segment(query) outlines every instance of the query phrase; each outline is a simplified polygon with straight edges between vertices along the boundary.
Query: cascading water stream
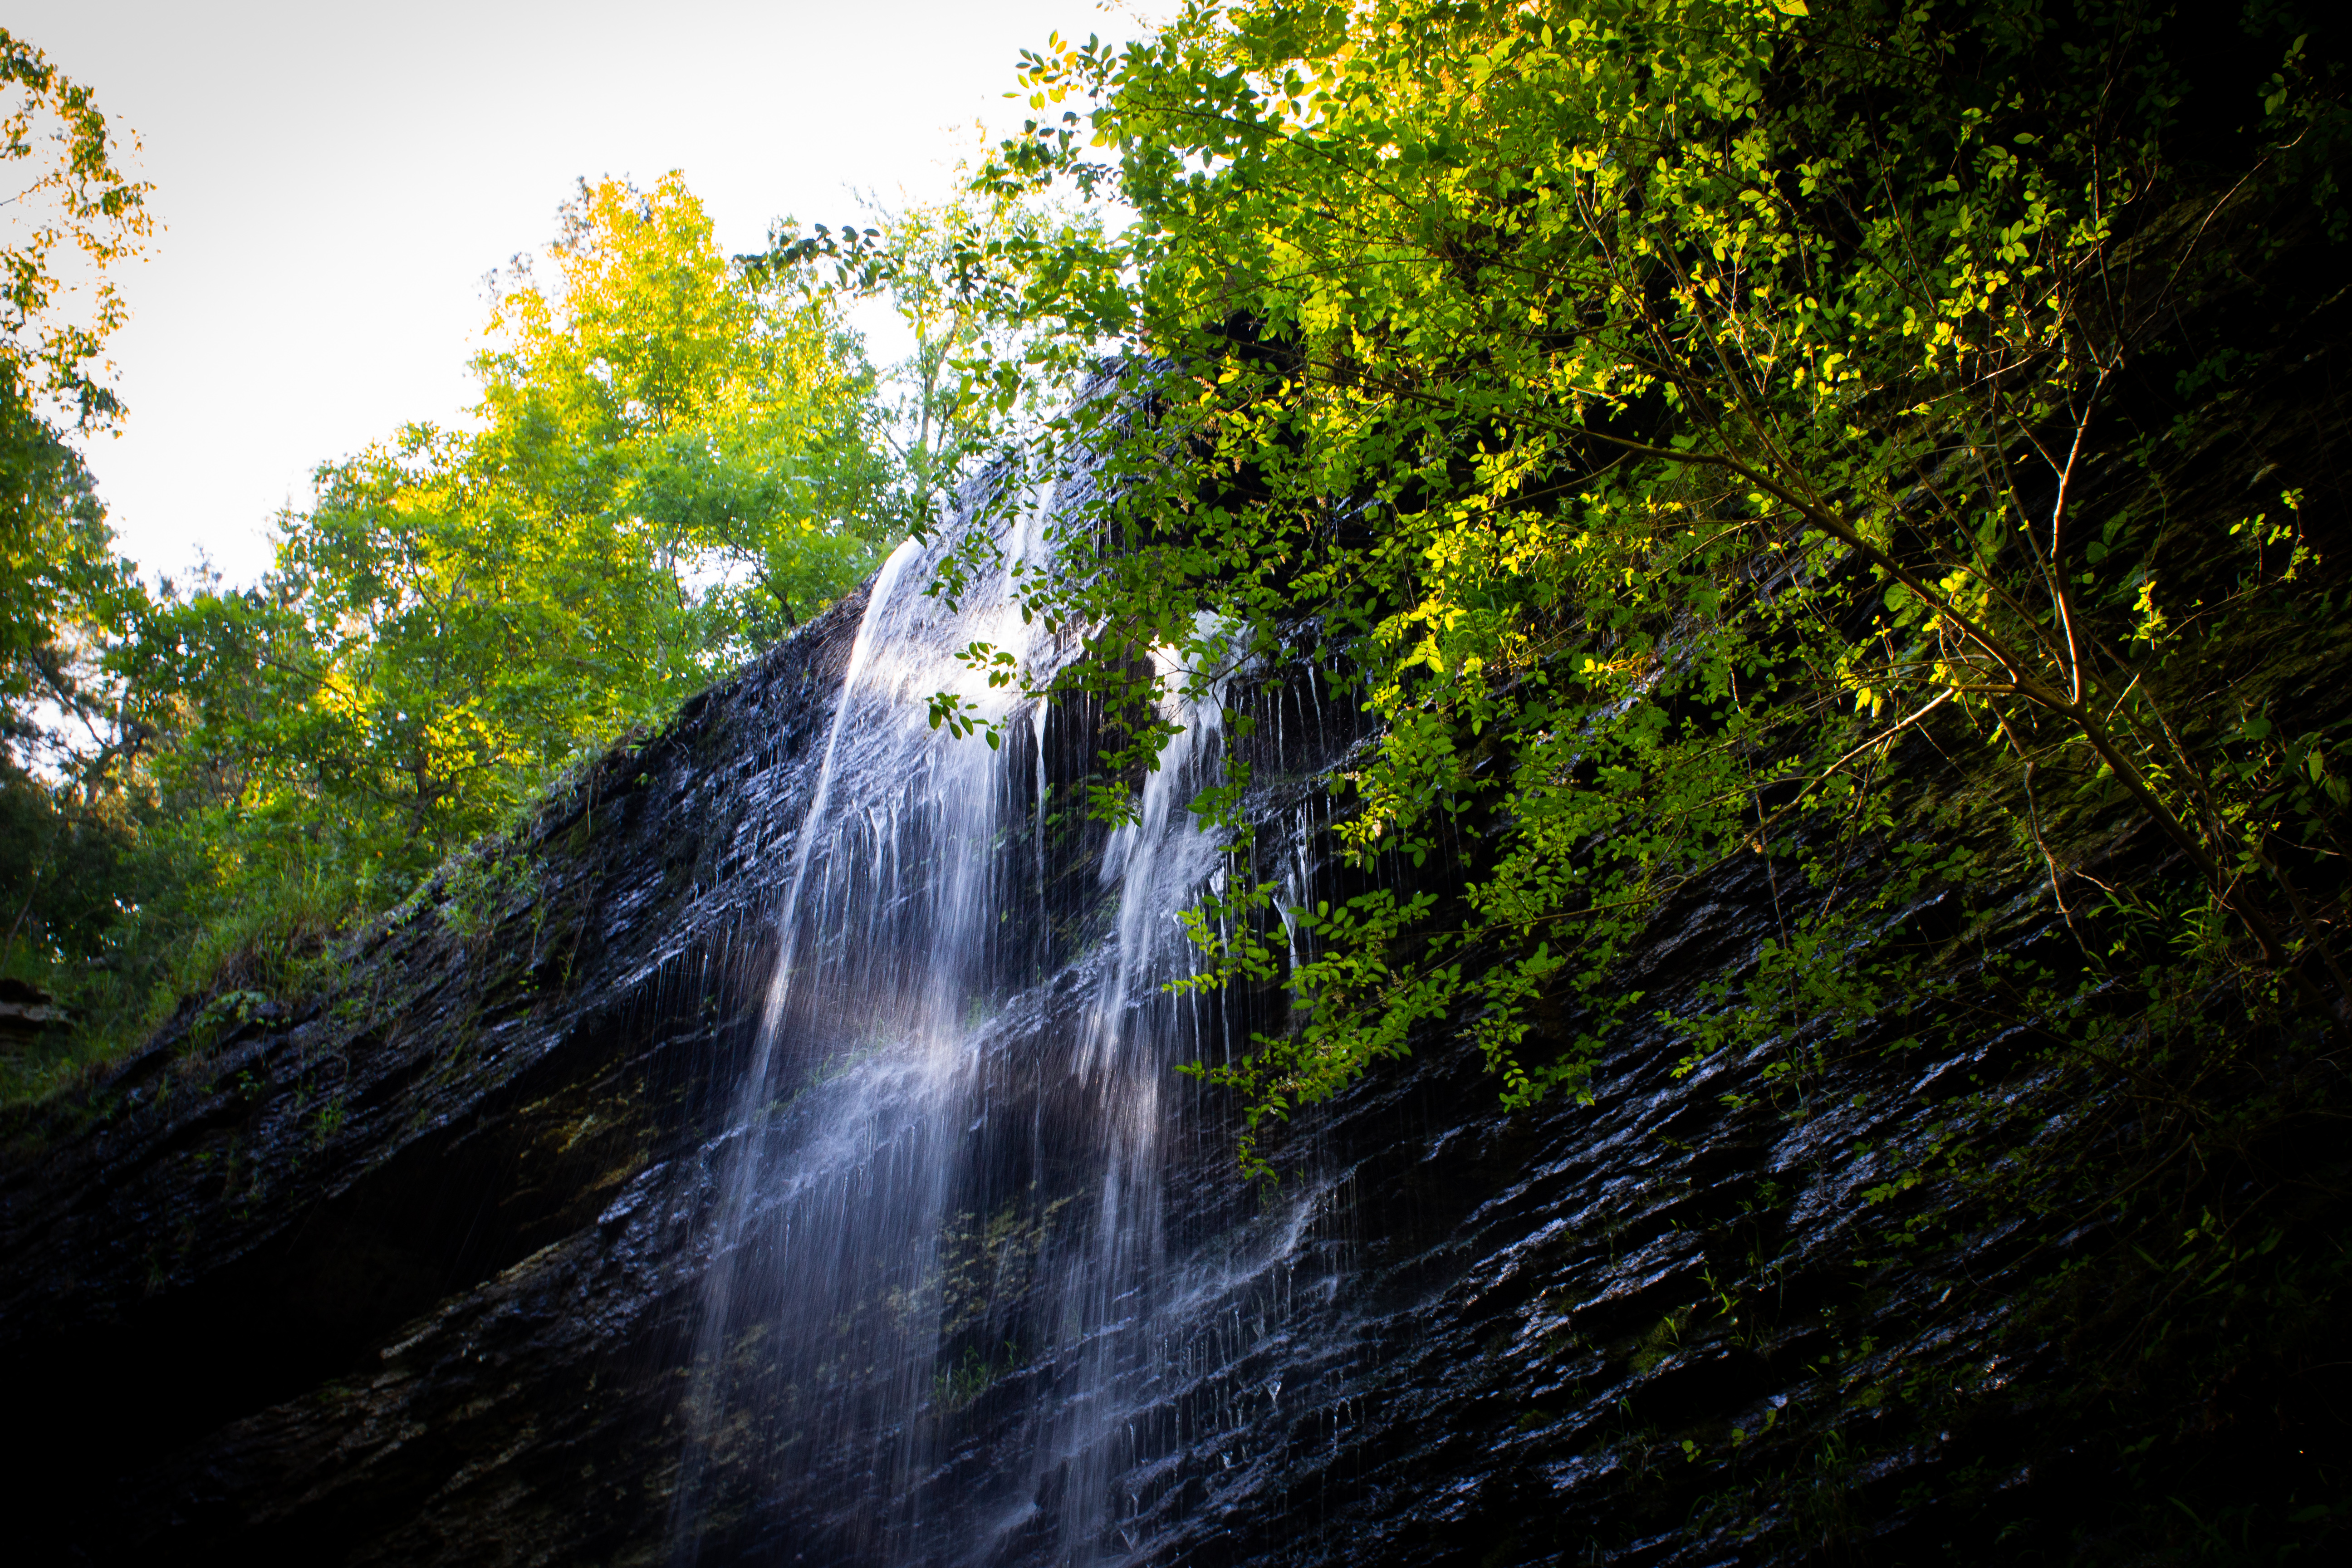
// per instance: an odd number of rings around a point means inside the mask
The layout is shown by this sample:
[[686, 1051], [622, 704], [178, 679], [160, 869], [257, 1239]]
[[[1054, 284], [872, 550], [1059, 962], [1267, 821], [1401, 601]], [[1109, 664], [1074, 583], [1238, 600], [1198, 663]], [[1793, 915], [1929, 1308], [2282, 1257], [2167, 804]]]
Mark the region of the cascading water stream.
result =
[[[925, 1298], [936, 1290], [936, 1241], [955, 1155], [953, 1134], [976, 1064], [966, 1041], [967, 1008], [988, 993], [984, 957], [998, 901], [986, 883], [1000, 802], [987, 750], [946, 742], [923, 721], [927, 691], [957, 684], [934, 601], [901, 590], [921, 551], [910, 540], [877, 573], [850, 658], [809, 812], [793, 847], [778, 918], [779, 948], [751, 1064], [719, 1158], [721, 1175], [688, 1444], [673, 1532], [680, 1561], [692, 1561], [704, 1529], [698, 1473], [733, 1437], [784, 1420], [784, 1447], [828, 1452], [887, 1502], [921, 1458], [920, 1413], [938, 1331]], [[892, 1555], [892, 1535], [915, 1522], [881, 1512], [848, 1543], [863, 1555]], [[1001, 602], [970, 606], [959, 626], [1020, 644]], [[983, 717], [1002, 717], [1001, 693], [981, 687]]]
[[[754, 1051], [728, 1129], [707, 1151], [713, 1181], [701, 1318], [672, 1524], [672, 1557], [866, 1564], [1087, 1563], [1138, 1560], [1184, 1506], [1179, 1478], [1227, 1366], [1244, 1355], [1298, 1249], [1309, 1201], [1295, 1198], [1204, 1250], [1164, 1226], [1171, 1150], [1192, 1117], [1193, 1089], [1171, 1069], [1202, 1052], [1199, 1004], [1164, 994], [1192, 952], [1177, 917], [1213, 870], [1217, 846], [1184, 806], [1219, 765], [1221, 700], [1192, 697], [1161, 655], [1161, 712], [1180, 731], [1140, 789], [1136, 819], [1102, 841], [1047, 763], [1055, 746], [1091, 762], [1095, 742], [1062, 709], [1024, 710], [955, 655], [981, 639], [1045, 668], [1057, 655], [1021, 616], [1010, 572], [971, 584], [956, 610], [920, 590], [936, 566], [910, 543], [890, 557], [869, 591], [804, 822], [780, 876], [776, 956]], [[929, 726], [927, 698], [946, 689], [999, 728], [1000, 748]], [[1018, 561], [1038, 531], [1025, 515], [1005, 545]]]
[[1160, 1210], [1166, 1123], [1163, 1095], [1171, 1091], [1163, 1028], [1154, 1027], [1158, 984], [1182, 949], [1178, 913], [1214, 863], [1215, 844], [1183, 808], [1213, 761], [1222, 712], [1218, 690], [1202, 702], [1181, 689], [1181, 673], [1165, 655], [1154, 654], [1163, 715], [1179, 729], [1144, 784], [1135, 820], [1117, 829], [1103, 853], [1099, 879], [1119, 887], [1113, 964], [1085, 1013], [1074, 1077], [1091, 1097], [1105, 1136], [1098, 1198], [1074, 1267], [1062, 1270], [1064, 1321], [1086, 1325], [1069, 1366], [1070, 1384], [1039, 1453], [1041, 1489], [1055, 1468], [1062, 1468], [1060, 1535], [1071, 1561], [1087, 1561], [1121, 1523], [1112, 1495], [1118, 1478], [1145, 1457], [1127, 1426], [1131, 1411], [1149, 1401], [1158, 1352], [1159, 1293], [1169, 1281]]

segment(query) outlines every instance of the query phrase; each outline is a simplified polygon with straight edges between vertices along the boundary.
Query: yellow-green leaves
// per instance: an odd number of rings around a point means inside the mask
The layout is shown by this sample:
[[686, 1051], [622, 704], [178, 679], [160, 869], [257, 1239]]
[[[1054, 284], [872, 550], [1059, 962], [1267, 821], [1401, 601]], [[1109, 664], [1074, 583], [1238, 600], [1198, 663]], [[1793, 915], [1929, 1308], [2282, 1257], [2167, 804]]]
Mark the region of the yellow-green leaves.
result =
[[54, 406], [33, 408], [43, 418], [58, 413], [81, 431], [105, 428], [118, 419], [121, 407], [100, 362], [106, 340], [128, 319], [128, 306], [109, 270], [138, 258], [153, 228], [144, 203], [152, 184], [128, 177], [118, 165], [126, 138], [98, 107], [90, 92], [57, 71], [41, 51], [0, 28], [0, 166], [8, 175], [6, 243], [0, 247], [0, 367], [13, 396]]
[[[2111, 583], [2096, 644], [2063, 570], [2070, 457], [2126, 351], [2115, 235], [2146, 227], [2152, 130], [2121, 140], [2115, 116], [2166, 113], [2138, 20], [2091, 7], [2070, 10], [2063, 48], [2028, 0], [1956, 8], [1862, 0], [1818, 14], [1789, 0], [1577, 0], [1518, 8], [1373, 0], [1353, 7], [1200, 6], [1123, 56], [1066, 50], [1033, 62], [1036, 79], [1069, 85], [1118, 166], [1088, 163], [1042, 123], [1003, 153], [993, 180], [1119, 190], [1136, 211], [1114, 308], [1067, 316], [1183, 367], [1181, 388], [1134, 447], [1112, 443], [1122, 486], [1095, 536], [1156, 541], [1060, 604], [1071, 622], [1128, 627], [1196, 599], [1274, 640], [1305, 624], [1345, 654], [1381, 738], [1350, 766], [1337, 835], [1360, 873], [1460, 844], [1469, 889], [1441, 926], [1416, 926], [1402, 902], [1365, 904], [1295, 976], [1306, 1021], [1226, 1079], [1295, 1103], [1400, 1047], [1412, 1020], [1467, 1020], [1517, 1103], [1544, 1084], [1525, 1023], [1535, 996], [1612, 1016], [1612, 957], [1672, 893], [1755, 843], [1785, 844], [1776, 816], [1820, 811], [1819, 843], [1885, 825], [1885, 758], [1929, 717], [1988, 723], [2035, 706], [2176, 827], [2188, 803], [2133, 668], [2092, 668], [2132, 640], [2153, 659], [2181, 624], [2147, 576]], [[2081, 694], [2097, 685], [2137, 737], [2108, 735]], [[2148, 89], [2125, 111], [2110, 89], [2126, 79]]]
[[[713, 676], [857, 579], [885, 542], [887, 467], [874, 448], [870, 374], [816, 300], [742, 269], [719, 251], [701, 205], [675, 174], [644, 193], [614, 180], [582, 188], [539, 272], [519, 270], [497, 300], [475, 429], [409, 426], [380, 447], [320, 469], [318, 508], [282, 518], [275, 569], [257, 595], [202, 595], [158, 617], [156, 643], [187, 635], [207, 650], [182, 684], [206, 693], [183, 751], [185, 765], [236, 781], [236, 811], [314, 823], [311, 832], [360, 843], [412, 874], [499, 820], [566, 764], [633, 728], [656, 724]], [[266, 703], [244, 690], [266, 669]]]

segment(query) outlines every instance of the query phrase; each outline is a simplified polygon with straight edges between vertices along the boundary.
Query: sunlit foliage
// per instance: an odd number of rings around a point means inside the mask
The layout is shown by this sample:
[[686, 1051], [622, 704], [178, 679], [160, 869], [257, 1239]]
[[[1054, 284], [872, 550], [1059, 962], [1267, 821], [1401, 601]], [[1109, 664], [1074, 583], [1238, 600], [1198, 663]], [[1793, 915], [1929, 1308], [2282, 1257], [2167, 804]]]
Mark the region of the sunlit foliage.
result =
[[617, 181], [583, 187], [549, 253], [550, 280], [520, 267], [496, 300], [474, 428], [408, 426], [390, 443], [321, 469], [319, 506], [280, 519], [277, 565], [257, 591], [200, 593], [162, 605], [132, 651], [141, 685], [186, 707], [184, 737], [162, 769], [240, 817], [279, 823], [278, 832], [346, 840], [404, 882], [505, 816], [570, 761], [667, 714], [679, 700], [856, 580], [887, 542], [887, 472], [873, 448], [870, 375], [820, 300], [754, 279], [718, 250], [701, 205], [674, 174], [642, 195]]
[[378, 447], [320, 468], [318, 504], [279, 517], [274, 564], [257, 586], [169, 581], [152, 598], [103, 554], [103, 523], [68, 451], [45, 481], [46, 526], [80, 528], [114, 595], [84, 647], [104, 657], [105, 744], [79, 759], [120, 830], [84, 847], [71, 884], [11, 869], [11, 891], [57, 917], [26, 962], [73, 994], [100, 1037], [117, 1037], [187, 987], [285, 984], [335, 926], [396, 901], [461, 845], [508, 822], [570, 764], [666, 719], [677, 704], [855, 584], [901, 532], [907, 489], [880, 437], [875, 379], [832, 299], [802, 273], [726, 257], [698, 200], [675, 174], [643, 192], [616, 180], [582, 185], [543, 258], [519, 261], [497, 288], [471, 414], [455, 426], [409, 425]]
[[74, 441], [112, 431], [123, 412], [103, 357], [107, 340], [127, 316], [116, 278], [150, 235], [146, 184], [123, 171], [126, 135], [100, 111], [88, 89], [61, 75], [37, 48], [0, 29], [0, 976], [46, 975], [53, 959], [94, 953], [114, 921], [129, 824], [108, 783], [121, 758], [124, 737], [111, 722], [113, 691], [95, 667], [101, 641], [137, 599], [130, 568], [121, 558]]
[[[1167, 365], [1151, 423], [1125, 430], [1084, 409], [1045, 438], [1110, 443], [1125, 488], [1066, 534], [1065, 574], [1031, 607], [1123, 646], [1179, 647], [1202, 678], [1307, 637], [1360, 692], [1381, 736], [1336, 803], [1359, 893], [1291, 916], [1314, 940], [1298, 966], [1259, 935], [1273, 888], [1242, 886], [1198, 917], [1216, 977], [1288, 981], [1295, 1026], [1214, 1069], [1261, 1118], [1328, 1096], [1442, 1019], [1466, 1023], [1516, 1103], [1585, 1082], [1599, 1034], [1654, 1005], [1616, 977], [1619, 960], [1663, 911], [1740, 856], [1765, 855], [1786, 890], [1780, 939], [1690, 1029], [1696, 1054], [1776, 1037], [1775, 1016], [1870, 1016], [1916, 988], [1874, 965], [1920, 899], [1969, 869], [1928, 844], [1895, 845], [1900, 749], [1929, 731], [2030, 795], [2037, 766], [2162, 836], [2190, 869], [2186, 905], [2157, 898], [2098, 960], [2124, 964], [2185, 920], [2200, 954], [2265, 1009], [2326, 1021], [2342, 986], [2323, 915], [2339, 897], [2346, 785], [2336, 747], [2272, 679], [2326, 607], [2292, 484], [2248, 472], [2251, 550], [2168, 532], [2157, 497], [2194, 428], [2195, 346], [2170, 336], [2181, 310], [2250, 286], [2289, 314], [2326, 299], [2250, 279], [2261, 246], [2226, 264], [2195, 237], [2244, 211], [2276, 214], [2275, 236], [2342, 233], [2340, 60], [2312, 61], [2287, 6], [2217, 18], [2263, 55], [2241, 102], [2199, 100], [2200, 26], [2156, 5], [1805, 5], [1794, 0], [1573, 0], [1524, 5], [1381, 0], [1360, 5], [1193, 5], [1157, 40], [1121, 50], [1057, 42], [1027, 62], [1034, 120], [992, 172], [999, 186], [1117, 193], [1140, 216], [1119, 239], [1071, 247], [1036, 305], [1080, 339], [1127, 341]], [[1463, 857], [1465, 890], [1444, 896], [1411, 869], [1441, 854]], [[2149, 424], [2148, 397], [2179, 405], [2187, 425]], [[1894, 872], [1852, 879], [1864, 843]]]
[[88, 89], [58, 73], [39, 50], [0, 29], [0, 176], [9, 184], [0, 211], [0, 718], [14, 763], [42, 738], [28, 704], [71, 710], [79, 700], [71, 668], [79, 627], [106, 615], [121, 590], [124, 574], [70, 437], [111, 431], [122, 411], [103, 358], [106, 341], [127, 317], [116, 274], [138, 256], [152, 225], [143, 204], [151, 187], [122, 171], [123, 136], [98, 109]]

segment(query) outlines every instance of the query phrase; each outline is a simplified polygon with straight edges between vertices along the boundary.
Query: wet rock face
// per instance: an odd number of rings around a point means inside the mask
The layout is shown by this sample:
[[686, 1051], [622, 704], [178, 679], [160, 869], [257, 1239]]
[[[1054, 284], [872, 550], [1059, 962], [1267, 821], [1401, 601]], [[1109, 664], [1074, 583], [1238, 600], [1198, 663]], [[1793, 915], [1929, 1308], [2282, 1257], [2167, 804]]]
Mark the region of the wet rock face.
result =
[[[1790, 1096], [1766, 1052], [1677, 1075], [1679, 1047], [1641, 1030], [1612, 1042], [1591, 1103], [1503, 1116], [1474, 1057], [1439, 1038], [1297, 1127], [1274, 1156], [1291, 1180], [1264, 1194], [1237, 1183], [1225, 1104], [1172, 1082], [1145, 1289], [1081, 1345], [1056, 1341], [1051, 1278], [1102, 1181], [1074, 1144], [1013, 1139], [954, 1178], [930, 1275], [937, 1349], [904, 1413], [906, 1473], [877, 1483], [871, 1449], [808, 1440], [807, 1421], [881, 1387], [879, 1366], [828, 1367], [824, 1384], [761, 1382], [761, 1367], [821, 1362], [763, 1342], [757, 1314], [711, 1328], [710, 1281], [774, 1238], [718, 1224], [729, 1170], [758, 1127], [740, 1108], [777, 945], [779, 878], [807, 820], [863, 602], [853, 598], [645, 744], [608, 757], [523, 833], [370, 935], [324, 998], [184, 1015], [95, 1097], [28, 1130], [0, 1179], [0, 1335], [13, 1426], [37, 1438], [10, 1479], [30, 1560], [460, 1563], [1717, 1563], [1832, 1553], [1866, 1561], [1980, 1561], [2109, 1462], [2044, 1407], [2003, 1394], [2050, 1375], [2063, 1350], [2003, 1330], [2017, 1279], [2063, 1262], [1987, 1215], [1952, 1215], [1895, 1269], [1862, 1266], [1934, 1193], [1864, 1197], [1942, 1135], [1941, 1084], [2036, 1071], [2014, 1030], [1843, 1049]], [[1012, 999], [971, 1031], [992, 1117], [1041, 1128], [1095, 1116], [1045, 1043], [1076, 1039], [1119, 936], [1105, 829], [1048, 809], [1087, 773], [1099, 718], [1063, 710], [1011, 735], [1002, 776], [1032, 790], [993, 853], [1035, 873], [990, 952]], [[1255, 692], [1263, 875], [1321, 881], [1312, 778], [1350, 743], [1341, 706], [1277, 685]], [[1633, 981], [1662, 999], [1743, 961], [1775, 927], [1761, 860], [1734, 868], [1667, 919]], [[1989, 889], [1989, 952], [2028, 953], [2053, 939], [2024, 889]], [[2244, 1463], [2329, 1431], [2316, 1394], [2243, 1442]], [[1252, 996], [1192, 1019], [1196, 1044], [1277, 1022], [1278, 997]], [[1121, 1374], [1087, 1370], [1117, 1332]]]
[[313, 1561], [480, 1562], [492, 1537], [521, 1552], [614, 1550], [660, 1515], [662, 1354], [665, 1316], [690, 1276], [695, 1166], [744, 1039], [747, 988], [762, 982], [767, 866], [797, 831], [857, 604], [819, 620], [740, 679], [698, 700], [664, 736], [605, 758], [516, 845], [434, 888], [352, 952], [344, 985], [292, 1016], [274, 1003], [241, 1018], [183, 1014], [85, 1106], [65, 1108], [19, 1140], [0, 1189], [0, 1331], [13, 1426], [41, 1436], [12, 1479], [56, 1552], [96, 1559], [182, 1553], [215, 1539]]

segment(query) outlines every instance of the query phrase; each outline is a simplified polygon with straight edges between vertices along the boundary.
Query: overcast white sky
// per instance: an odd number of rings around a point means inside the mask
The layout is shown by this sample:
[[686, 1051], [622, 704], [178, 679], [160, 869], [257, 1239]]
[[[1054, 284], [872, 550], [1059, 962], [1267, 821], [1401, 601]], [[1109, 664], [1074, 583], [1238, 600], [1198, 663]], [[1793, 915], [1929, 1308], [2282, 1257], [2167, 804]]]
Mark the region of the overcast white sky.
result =
[[1005, 100], [1018, 50], [1061, 33], [1129, 37], [1169, 5], [1081, 0], [674, 0], [661, 6], [606, 0], [412, 0], [398, 5], [324, 0], [12, 0], [4, 25], [93, 93], [111, 120], [138, 132], [163, 234], [121, 280], [136, 314], [111, 346], [131, 417], [121, 438], [94, 440], [87, 454], [125, 552], [152, 570], [178, 570], [205, 549], [233, 580], [251, 580], [268, 564], [268, 519], [286, 500], [306, 501], [313, 466], [388, 436], [404, 419], [448, 419], [473, 399], [465, 368], [486, 317], [483, 275], [549, 239], [576, 176], [627, 175], [646, 184], [675, 166], [704, 201], [730, 250], [756, 250], [776, 216], [837, 224], [856, 213], [850, 187], [924, 199], [944, 194], [952, 164], [979, 146], [974, 122], [1017, 126], [1023, 109]]

